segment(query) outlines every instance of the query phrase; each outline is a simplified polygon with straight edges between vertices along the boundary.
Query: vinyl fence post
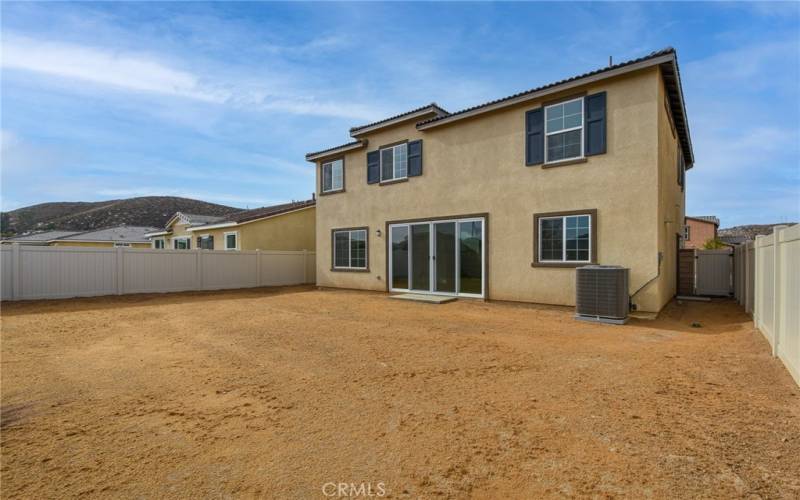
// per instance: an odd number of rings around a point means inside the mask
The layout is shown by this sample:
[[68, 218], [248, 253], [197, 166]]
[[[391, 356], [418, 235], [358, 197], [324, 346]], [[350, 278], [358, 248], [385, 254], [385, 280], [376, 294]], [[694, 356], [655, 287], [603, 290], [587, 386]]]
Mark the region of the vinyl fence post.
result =
[[256, 249], [256, 283], [258, 287], [262, 287], [262, 282], [261, 271], [262, 261], [261, 263], [262, 258], [260, 249]]
[[21, 293], [20, 285], [21, 283], [21, 272], [22, 266], [20, 254], [21, 254], [19, 243], [12, 243], [12, 291], [11, 298], [16, 299], [20, 297]]
[[303, 284], [307, 284], [308, 282], [308, 262], [307, 264], [308, 256], [308, 252], [307, 248], [302, 250], [303, 260]]
[[115, 249], [116, 279], [116, 294], [120, 295], [124, 293], [124, 247], [118, 247]]
[[203, 290], [203, 263], [201, 251], [199, 249], [195, 249], [195, 266], [196, 278], [197, 290]]
[[760, 300], [763, 288], [761, 284], [763, 271], [759, 262], [760, 256], [763, 251], [760, 242], [764, 236], [758, 234], [755, 239], [753, 247], [754, 255], [754, 265], [753, 269], [754, 275], [754, 285], [753, 290], [754, 298], [753, 315], [755, 327], [760, 329], [760, 321], [762, 305], [761, 305]]
[[774, 338], [773, 347], [773, 356], [778, 357], [780, 339], [781, 325], [780, 323], [782, 310], [781, 281], [781, 261], [780, 263], [781, 254], [779, 245], [781, 241], [782, 231], [786, 226], [774, 226], [772, 235], [773, 243], [773, 268], [774, 272], [773, 277], [773, 331]]

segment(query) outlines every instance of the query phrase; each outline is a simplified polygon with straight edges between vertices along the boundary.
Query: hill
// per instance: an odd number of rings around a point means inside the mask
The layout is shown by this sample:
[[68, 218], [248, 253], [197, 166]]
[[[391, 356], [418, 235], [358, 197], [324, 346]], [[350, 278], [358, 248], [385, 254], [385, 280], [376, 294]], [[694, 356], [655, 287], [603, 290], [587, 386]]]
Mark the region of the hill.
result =
[[747, 225], [736, 226], [729, 228], [719, 229], [718, 234], [720, 236], [743, 236], [749, 239], [753, 239], [758, 235], [766, 235], [771, 234], [774, 226], [777, 225], [791, 225], [795, 223], [790, 223]]
[[160, 196], [153, 196], [95, 202], [56, 202], [39, 204], [2, 213], [2, 231], [4, 235], [19, 234], [31, 231], [58, 229], [83, 231], [124, 224], [129, 225], [162, 227], [175, 212], [180, 211], [189, 213], [213, 215], [225, 215], [242, 209], [187, 198]]

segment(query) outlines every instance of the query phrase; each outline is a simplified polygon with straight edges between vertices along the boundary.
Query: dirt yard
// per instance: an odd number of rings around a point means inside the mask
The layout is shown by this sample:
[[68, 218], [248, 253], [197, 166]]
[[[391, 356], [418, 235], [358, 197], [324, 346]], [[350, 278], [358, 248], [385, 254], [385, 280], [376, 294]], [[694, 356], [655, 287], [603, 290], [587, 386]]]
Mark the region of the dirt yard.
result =
[[237, 497], [324, 498], [346, 482], [346, 493], [384, 493], [387, 498], [680, 497], [800, 498], [800, 391], [779, 361], [769, 355], [767, 343], [735, 305], [729, 302], [672, 304], [657, 321], [633, 321], [622, 327], [575, 322], [569, 308], [461, 301], [438, 306], [397, 301], [375, 293], [290, 288], [197, 294], [154, 295], [8, 304], [2, 306], [2, 498], [125, 497]]

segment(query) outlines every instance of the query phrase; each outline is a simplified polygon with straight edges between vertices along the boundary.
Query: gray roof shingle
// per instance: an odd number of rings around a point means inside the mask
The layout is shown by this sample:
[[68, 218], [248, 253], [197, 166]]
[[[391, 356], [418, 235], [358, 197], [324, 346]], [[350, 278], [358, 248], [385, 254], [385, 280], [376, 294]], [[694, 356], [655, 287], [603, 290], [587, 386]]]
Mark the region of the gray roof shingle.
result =
[[143, 235], [160, 230], [154, 227], [140, 226], [118, 226], [114, 227], [82, 232], [59, 238], [62, 241], [101, 241], [124, 242], [146, 242], [150, 241]]

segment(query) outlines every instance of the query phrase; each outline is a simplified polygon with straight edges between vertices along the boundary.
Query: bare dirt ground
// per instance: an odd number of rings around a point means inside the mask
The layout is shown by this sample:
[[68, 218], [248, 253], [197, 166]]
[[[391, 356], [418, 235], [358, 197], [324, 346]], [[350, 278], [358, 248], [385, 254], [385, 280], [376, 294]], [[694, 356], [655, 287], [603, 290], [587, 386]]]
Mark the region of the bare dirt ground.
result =
[[575, 322], [569, 308], [461, 301], [439, 306], [398, 301], [373, 293], [294, 288], [194, 294], [154, 295], [7, 304], [2, 309], [2, 498], [125, 497], [156, 498], [238, 497], [324, 498], [326, 483], [354, 483], [391, 498], [657, 497], [800, 498], [800, 390], [740, 309], [730, 302], [672, 304], [657, 321], [633, 321], [622, 327]]

